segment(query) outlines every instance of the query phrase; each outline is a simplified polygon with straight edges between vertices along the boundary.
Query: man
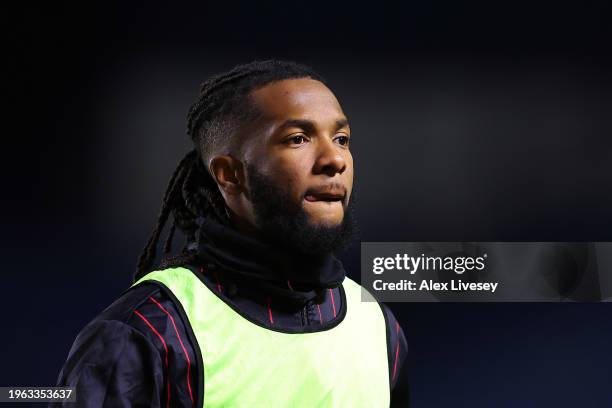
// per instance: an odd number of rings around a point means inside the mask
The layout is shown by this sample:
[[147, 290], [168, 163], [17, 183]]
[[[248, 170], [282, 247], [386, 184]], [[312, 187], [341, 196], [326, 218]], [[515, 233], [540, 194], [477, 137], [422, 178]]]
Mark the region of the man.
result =
[[[139, 260], [134, 285], [79, 333], [59, 377], [58, 386], [74, 386], [81, 406], [180, 406], [347, 407], [408, 406], [408, 396], [405, 370], [406, 343], [403, 332], [388, 307], [374, 302], [360, 302], [360, 286], [350, 280], [333, 252], [346, 246], [354, 235], [352, 211], [353, 160], [350, 150], [351, 130], [346, 116], [322, 77], [306, 66], [291, 62], [270, 60], [241, 65], [206, 81], [188, 116], [188, 131], [195, 148], [181, 160], [167, 187], [157, 225]], [[169, 255], [176, 227], [186, 235], [186, 245], [177, 256], [167, 256], [157, 268], [151, 268], [160, 235], [170, 214], [174, 219], [163, 251]]]

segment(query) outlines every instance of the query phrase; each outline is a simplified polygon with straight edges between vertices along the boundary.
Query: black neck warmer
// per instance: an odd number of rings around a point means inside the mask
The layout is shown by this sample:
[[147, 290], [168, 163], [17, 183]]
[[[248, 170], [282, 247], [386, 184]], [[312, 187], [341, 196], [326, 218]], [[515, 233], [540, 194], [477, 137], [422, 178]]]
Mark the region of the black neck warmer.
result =
[[309, 301], [313, 300], [325, 289], [340, 286], [345, 276], [345, 271], [341, 261], [331, 253], [319, 256], [297, 254], [245, 235], [232, 228], [208, 218], [198, 218], [199, 230], [197, 248], [199, 258], [204, 262], [218, 267], [222, 275], [250, 292], [256, 292], [270, 296], [290, 306], [302, 307]]

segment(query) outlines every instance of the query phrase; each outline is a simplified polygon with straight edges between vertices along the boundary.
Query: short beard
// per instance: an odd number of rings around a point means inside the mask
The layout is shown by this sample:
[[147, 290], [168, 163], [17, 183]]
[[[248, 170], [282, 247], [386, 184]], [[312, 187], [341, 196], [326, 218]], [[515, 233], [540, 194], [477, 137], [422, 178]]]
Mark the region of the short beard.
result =
[[336, 225], [316, 225], [311, 223], [308, 216], [301, 203], [295, 203], [287, 192], [277, 186], [266, 176], [259, 172], [255, 166], [246, 163], [247, 182], [250, 189], [250, 197], [253, 208], [256, 226], [266, 241], [304, 255], [317, 256], [323, 256], [333, 252], [347, 249], [356, 238], [358, 234], [358, 228], [354, 213], [354, 198], [352, 197], [344, 211], [343, 221]]

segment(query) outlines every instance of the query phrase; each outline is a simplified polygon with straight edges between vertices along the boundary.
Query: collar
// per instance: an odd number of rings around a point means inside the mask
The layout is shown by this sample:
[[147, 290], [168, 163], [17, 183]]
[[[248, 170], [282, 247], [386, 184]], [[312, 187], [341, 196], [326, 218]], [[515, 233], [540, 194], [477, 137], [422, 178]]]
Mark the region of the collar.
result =
[[193, 246], [197, 249], [198, 257], [207, 264], [211, 264], [218, 268], [225, 278], [229, 278], [239, 286], [244, 285], [251, 291], [264, 292], [268, 295], [291, 305], [302, 306], [317, 297], [323, 289], [339, 287], [346, 274], [341, 261], [331, 253], [319, 256], [307, 256], [293, 253], [286, 249], [277, 247], [241, 233], [208, 217], [202, 217], [197, 220], [199, 225], [198, 240]]

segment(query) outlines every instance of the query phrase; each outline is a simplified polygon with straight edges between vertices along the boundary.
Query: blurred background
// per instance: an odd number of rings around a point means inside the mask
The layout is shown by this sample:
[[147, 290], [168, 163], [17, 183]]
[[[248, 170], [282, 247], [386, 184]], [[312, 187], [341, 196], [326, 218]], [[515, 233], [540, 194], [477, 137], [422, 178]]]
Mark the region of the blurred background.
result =
[[[350, 120], [355, 167], [355, 193], [363, 241], [612, 241], [612, 76], [610, 3], [604, 1], [535, 3], [530, 1], [458, 2], [435, 0], [394, 4], [379, 2], [200, 3], [196, 6], [178, 3], [122, 2], [4, 6], [3, 95], [8, 105], [3, 110], [2, 211], [2, 336], [0, 382], [2, 386], [53, 386], [77, 332], [130, 285], [137, 258], [154, 226], [166, 184], [179, 159], [192, 147], [184, 129], [187, 110], [197, 95], [199, 84], [212, 74], [255, 59], [282, 58], [310, 64], [326, 78]], [[538, 407], [609, 406], [612, 402], [612, 309], [608, 303], [521, 304], [389, 304], [407, 334], [413, 407]], [[359, 280], [359, 244], [342, 256], [350, 276]]]

